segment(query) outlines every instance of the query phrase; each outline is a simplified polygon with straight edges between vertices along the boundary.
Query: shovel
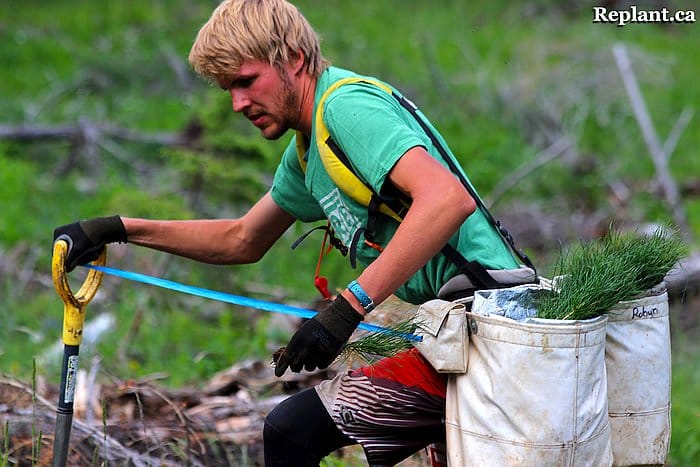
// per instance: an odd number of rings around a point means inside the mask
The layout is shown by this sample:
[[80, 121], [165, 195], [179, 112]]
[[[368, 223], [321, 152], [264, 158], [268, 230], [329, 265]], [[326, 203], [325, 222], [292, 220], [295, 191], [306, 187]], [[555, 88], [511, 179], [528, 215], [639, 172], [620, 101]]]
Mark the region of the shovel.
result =
[[[62, 336], [64, 348], [53, 451], [53, 467], [62, 467], [66, 466], [73, 415], [73, 406], [77, 376], [79, 347], [82, 339], [83, 326], [85, 318], [85, 307], [93, 298], [101, 282], [103, 273], [99, 271], [91, 269], [78, 292], [74, 295], [69, 284], [65, 268], [65, 261], [68, 254], [68, 245], [63, 239], [54, 243], [52, 262], [52, 275], [55, 288], [64, 303], [63, 331]], [[106, 247], [92, 264], [103, 266], [106, 261]]]

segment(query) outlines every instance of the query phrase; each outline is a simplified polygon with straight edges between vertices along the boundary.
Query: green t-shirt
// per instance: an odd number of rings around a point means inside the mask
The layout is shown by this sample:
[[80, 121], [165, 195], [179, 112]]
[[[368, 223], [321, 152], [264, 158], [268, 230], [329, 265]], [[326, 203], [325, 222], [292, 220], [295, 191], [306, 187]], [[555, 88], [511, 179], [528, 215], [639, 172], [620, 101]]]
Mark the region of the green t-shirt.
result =
[[[401, 156], [413, 147], [422, 146], [447, 167], [439, 153], [413, 116], [393, 97], [383, 90], [369, 83], [352, 83], [340, 87], [327, 98], [324, 107], [323, 119], [335, 143], [343, 150], [359, 177], [371, 185], [375, 192], [381, 192], [389, 173]], [[359, 204], [347, 196], [333, 183], [322, 164], [316, 144], [314, 127], [306, 157], [306, 176], [299, 164], [294, 137], [285, 151], [276, 172], [271, 193], [274, 200], [284, 210], [301, 221], [308, 222], [328, 219], [338, 238], [349, 247], [356, 231], [366, 225], [368, 214], [367, 207]], [[477, 210], [463, 224], [449, 242], [467, 259], [477, 261], [490, 269], [508, 269], [517, 267], [517, 263], [509, 249], [481, 212]], [[458, 273], [458, 269], [442, 254], [438, 254], [396, 291], [398, 298], [413, 303], [422, 303], [436, 297], [437, 292], [445, 282]], [[343, 78], [359, 76], [348, 71], [332, 67], [322, 74], [318, 81], [315, 96], [314, 115], [321, 96], [335, 82]], [[379, 215], [373, 235], [375, 242], [386, 246], [399, 224], [387, 216]], [[365, 266], [371, 263], [380, 253], [360, 240], [357, 245], [357, 261]], [[431, 127], [443, 146], [448, 147], [435, 128]]]

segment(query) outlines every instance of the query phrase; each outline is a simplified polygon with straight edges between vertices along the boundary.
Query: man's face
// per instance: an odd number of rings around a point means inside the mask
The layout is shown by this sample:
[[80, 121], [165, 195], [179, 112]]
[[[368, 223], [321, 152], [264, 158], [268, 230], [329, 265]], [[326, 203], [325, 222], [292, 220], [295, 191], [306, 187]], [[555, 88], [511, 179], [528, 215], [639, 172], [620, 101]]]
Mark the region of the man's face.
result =
[[288, 129], [293, 127], [298, 123], [299, 113], [299, 98], [287, 68], [279, 69], [263, 61], [245, 61], [236, 73], [224, 83], [219, 84], [231, 94], [233, 111], [241, 113], [252, 122], [266, 139], [274, 140], [282, 136]]

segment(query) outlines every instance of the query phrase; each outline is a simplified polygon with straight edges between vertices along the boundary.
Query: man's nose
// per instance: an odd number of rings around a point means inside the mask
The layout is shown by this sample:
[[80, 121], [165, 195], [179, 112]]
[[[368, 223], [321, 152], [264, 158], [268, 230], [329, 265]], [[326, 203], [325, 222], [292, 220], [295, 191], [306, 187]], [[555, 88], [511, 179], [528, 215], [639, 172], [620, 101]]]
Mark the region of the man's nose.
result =
[[234, 112], [240, 112], [244, 110], [250, 104], [249, 100], [246, 95], [243, 91], [231, 88], [230, 91], [232, 103], [232, 107]]

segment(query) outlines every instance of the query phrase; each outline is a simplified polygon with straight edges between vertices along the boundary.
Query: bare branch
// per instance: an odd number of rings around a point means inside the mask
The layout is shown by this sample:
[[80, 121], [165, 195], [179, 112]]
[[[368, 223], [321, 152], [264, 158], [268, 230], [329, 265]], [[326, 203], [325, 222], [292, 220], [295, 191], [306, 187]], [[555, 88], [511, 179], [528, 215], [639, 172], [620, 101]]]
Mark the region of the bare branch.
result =
[[629, 98], [633, 111], [654, 164], [664, 195], [664, 199], [670, 208], [676, 223], [686, 239], [690, 240], [691, 235], [688, 223], [680, 201], [679, 191], [670, 173], [668, 166], [668, 158], [659, 140], [628, 56], [625, 46], [617, 43], [613, 48], [613, 52], [621, 77]]
[[573, 141], [568, 137], [562, 136], [553, 143], [541, 153], [540, 153], [536, 159], [523, 165], [513, 173], [503, 179], [492, 191], [486, 199], [486, 204], [492, 207], [501, 200], [504, 194], [537, 169], [562, 155], [574, 145]]
[[183, 62], [180, 54], [175, 52], [171, 46], [163, 46], [163, 52], [169, 66], [175, 74], [183, 90], [187, 91], [191, 91], [194, 86], [192, 76], [187, 67]]
[[662, 148], [663, 152], [666, 156], [669, 160], [674, 151], [680, 138], [680, 137], [694, 115], [694, 111], [688, 108], [685, 108], [677, 120]]

